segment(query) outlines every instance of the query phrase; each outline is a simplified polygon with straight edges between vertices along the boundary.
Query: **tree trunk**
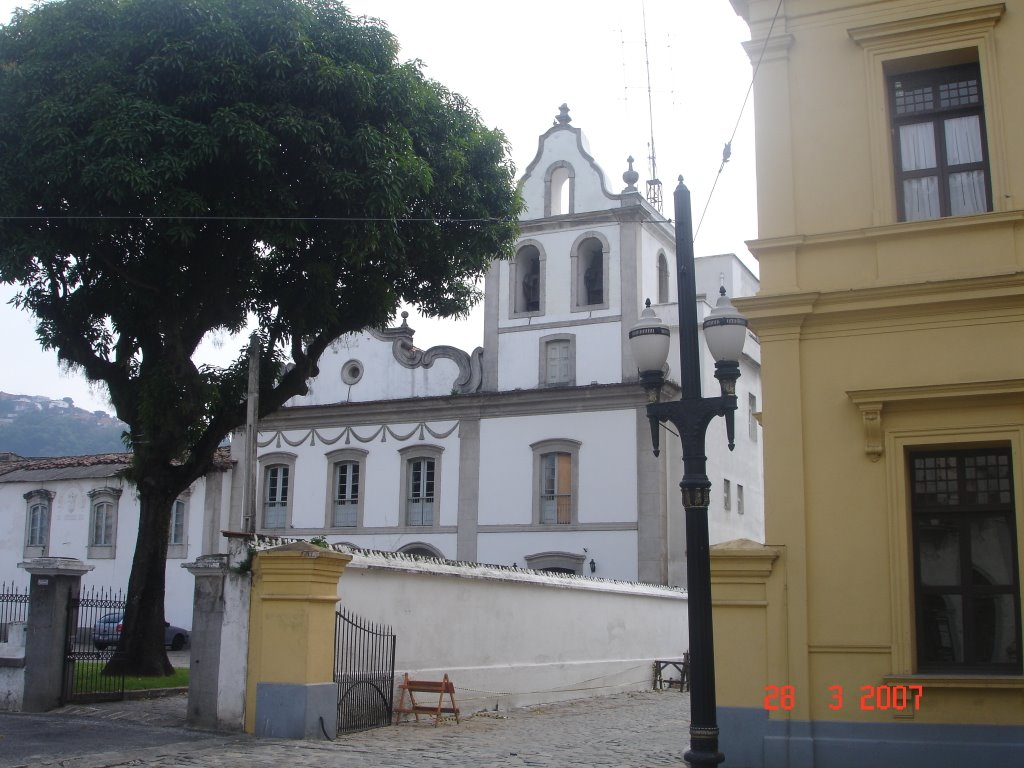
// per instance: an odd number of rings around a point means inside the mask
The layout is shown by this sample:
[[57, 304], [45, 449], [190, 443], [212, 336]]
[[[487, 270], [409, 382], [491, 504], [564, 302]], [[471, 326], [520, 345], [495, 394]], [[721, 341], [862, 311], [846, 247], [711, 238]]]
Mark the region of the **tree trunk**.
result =
[[151, 475], [148, 480], [138, 484], [140, 515], [138, 534], [129, 582], [122, 633], [118, 650], [105, 669], [105, 673], [147, 676], [170, 675], [174, 673], [164, 648], [166, 559], [172, 505], [178, 495], [166, 478], [162, 482]]

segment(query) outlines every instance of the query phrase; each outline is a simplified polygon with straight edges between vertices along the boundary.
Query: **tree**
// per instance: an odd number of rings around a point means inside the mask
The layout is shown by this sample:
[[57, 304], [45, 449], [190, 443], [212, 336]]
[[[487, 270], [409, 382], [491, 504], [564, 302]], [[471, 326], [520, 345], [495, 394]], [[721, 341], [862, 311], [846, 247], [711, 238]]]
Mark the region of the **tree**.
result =
[[434, 316], [459, 316], [477, 299], [475, 284], [493, 258], [509, 256], [520, 206], [504, 136], [485, 127], [466, 100], [423, 76], [418, 62], [399, 63], [397, 42], [379, 21], [352, 17], [338, 0], [57, 0], [19, 13], [0, 30], [0, 279], [23, 286], [15, 302], [35, 315], [40, 343], [92, 380], [105, 383], [118, 417], [128, 425], [141, 513], [125, 618], [123, 667], [135, 675], [170, 672], [162, 645], [165, 565], [171, 506], [177, 496], [210, 469], [216, 445], [245, 420], [245, 351], [227, 368], [197, 366], [192, 355], [207, 333], [240, 331], [254, 317], [261, 342], [260, 413], [265, 415], [306, 390], [322, 351], [339, 335], [388, 322], [403, 300]]

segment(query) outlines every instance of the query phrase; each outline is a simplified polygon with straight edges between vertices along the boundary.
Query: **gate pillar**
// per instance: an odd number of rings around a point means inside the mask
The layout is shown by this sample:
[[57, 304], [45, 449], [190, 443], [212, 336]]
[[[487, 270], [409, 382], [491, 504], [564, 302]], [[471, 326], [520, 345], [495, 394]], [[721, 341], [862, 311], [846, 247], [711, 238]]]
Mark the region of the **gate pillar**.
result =
[[26, 634], [25, 663], [25, 685], [22, 708], [26, 712], [46, 712], [60, 705], [65, 664], [68, 605], [72, 599], [79, 597], [82, 576], [95, 567], [73, 558], [51, 558], [35, 559], [17, 564], [30, 574], [29, 610]]
[[321, 729], [332, 735], [337, 731], [337, 686], [334, 681], [335, 609], [338, 599], [338, 581], [352, 556], [301, 542], [296, 542], [258, 553], [254, 560], [249, 635], [248, 670], [245, 710], [245, 731], [259, 735], [283, 738], [322, 738]]
[[250, 574], [233, 572], [229, 567], [227, 555], [201, 555], [195, 562], [181, 565], [195, 576], [193, 615], [190, 649], [190, 678], [186, 721], [190, 726], [212, 729], [238, 730], [243, 726], [247, 656], [241, 651], [247, 643], [250, 605]]

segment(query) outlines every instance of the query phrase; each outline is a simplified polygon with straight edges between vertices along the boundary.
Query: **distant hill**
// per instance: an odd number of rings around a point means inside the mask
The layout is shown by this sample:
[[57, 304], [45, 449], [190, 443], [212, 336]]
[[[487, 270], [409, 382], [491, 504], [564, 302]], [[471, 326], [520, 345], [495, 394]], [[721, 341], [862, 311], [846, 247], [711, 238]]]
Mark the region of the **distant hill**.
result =
[[94, 454], [125, 451], [121, 436], [127, 428], [125, 424], [102, 411], [89, 411], [75, 407], [72, 398], [56, 400], [46, 397], [30, 395], [17, 395], [0, 392], [0, 452], [12, 452], [25, 457], [37, 457]]

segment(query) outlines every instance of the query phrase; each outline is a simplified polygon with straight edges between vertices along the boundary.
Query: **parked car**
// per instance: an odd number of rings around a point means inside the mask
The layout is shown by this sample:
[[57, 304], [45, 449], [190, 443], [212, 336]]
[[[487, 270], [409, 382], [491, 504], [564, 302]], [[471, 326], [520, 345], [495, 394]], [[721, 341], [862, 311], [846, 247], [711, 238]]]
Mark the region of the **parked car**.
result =
[[[108, 646], [117, 644], [123, 627], [123, 612], [116, 612], [103, 615], [94, 625], [92, 639], [94, 647], [98, 650], [105, 650]], [[189, 635], [188, 631], [165, 622], [164, 646], [176, 651], [183, 649], [189, 641]]]

